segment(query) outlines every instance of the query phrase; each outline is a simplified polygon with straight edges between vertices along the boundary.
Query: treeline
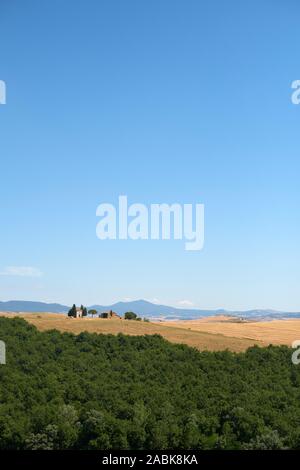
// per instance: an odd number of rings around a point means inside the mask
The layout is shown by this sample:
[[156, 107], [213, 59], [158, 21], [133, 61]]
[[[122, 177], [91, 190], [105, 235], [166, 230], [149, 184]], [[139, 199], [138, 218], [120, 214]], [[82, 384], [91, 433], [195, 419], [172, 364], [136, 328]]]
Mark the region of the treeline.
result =
[[186, 346], [171, 344], [158, 336], [130, 337], [82, 333], [77, 336], [56, 331], [40, 332], [23, 320], [0, 318], [0, 339], [6, 342], [7, 364], [0, 366], [0, 449], [239, 449], [267, 449], [300, 448], [300, 367], [291, 363], [291, 350], [286, 347], [250, 348], [246, 353], [214, 352], [200, 352]]

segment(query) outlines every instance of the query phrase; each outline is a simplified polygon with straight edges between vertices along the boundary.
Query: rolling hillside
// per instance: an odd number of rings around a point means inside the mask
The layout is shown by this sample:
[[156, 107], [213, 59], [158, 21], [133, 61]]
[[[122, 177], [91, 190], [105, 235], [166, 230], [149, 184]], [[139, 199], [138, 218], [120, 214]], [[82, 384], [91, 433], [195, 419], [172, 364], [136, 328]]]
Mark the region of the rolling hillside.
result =
[[[194, 309], [189, 309], [177, 308], [169, 306], [156, 304], [143, 300], [137, 300], [126, 302], [119, 302], [109, 305], [96, 304], [86, 307], [89, 309], [96, 309], [98, 312], [112, 310], [122, 316], [127, 311], [133, 311], [139, 314], [140, 316], [158, 320], [190, 320], [218, 315], [222, 315], [245, 318], [245, 319], [266, 320], [289, 318], [300, 318], [300, 312], [276, 311], [269, 309], [256, 309], [245, 311], [231, 311], [223, 309], [212, 310]], [[0, 311], [11, 312], [43, 312], [66, 313], [70, 307], [59, 303], [49, 303], [29, 301], [13, 300], [15, 301], [0, 302]]]

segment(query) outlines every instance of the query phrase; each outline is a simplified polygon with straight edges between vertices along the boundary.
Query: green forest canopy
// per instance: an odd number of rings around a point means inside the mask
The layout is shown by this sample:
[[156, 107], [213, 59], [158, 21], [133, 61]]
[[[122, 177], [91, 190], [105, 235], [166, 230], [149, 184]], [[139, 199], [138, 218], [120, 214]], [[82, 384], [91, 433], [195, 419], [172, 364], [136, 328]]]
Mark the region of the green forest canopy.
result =
[[246, 353], [216, 352], [200, 352], [187, 346], [171, 344], [159, 336], [118, 336], [83, 333], [76, 335], [56, 331], [40, 332], [21, 318], [0, 318], [0, 339], [6, 342], [8, 364], [0, 366], [0, 449], [231, 449], [255, 449], [300, 448], [300, 367], [291, 363], [292, 350], [287, 347], [250, 348]]

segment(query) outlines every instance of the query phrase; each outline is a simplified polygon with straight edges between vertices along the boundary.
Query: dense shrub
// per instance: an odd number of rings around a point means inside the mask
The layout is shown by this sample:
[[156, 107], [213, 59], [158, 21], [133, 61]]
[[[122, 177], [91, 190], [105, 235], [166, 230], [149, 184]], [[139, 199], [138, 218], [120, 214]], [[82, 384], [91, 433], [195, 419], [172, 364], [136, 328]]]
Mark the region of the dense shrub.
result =
[[7, 343], [7, 365], [0, 365], [0, 449], [155, 449], [182, 448], [215, 449], [300, 448], [300, 367], [291, 363], [291, 350], [286, 347], [251, 348], [245, 353], [236, 354], [229, 352], [200, 352], [186, 346], [170, 344], [159, 336], [132, 337], [82, 333], [77, 336], [56, 331], [40, 332], [21, 319], [0, 318], [0, 339]]

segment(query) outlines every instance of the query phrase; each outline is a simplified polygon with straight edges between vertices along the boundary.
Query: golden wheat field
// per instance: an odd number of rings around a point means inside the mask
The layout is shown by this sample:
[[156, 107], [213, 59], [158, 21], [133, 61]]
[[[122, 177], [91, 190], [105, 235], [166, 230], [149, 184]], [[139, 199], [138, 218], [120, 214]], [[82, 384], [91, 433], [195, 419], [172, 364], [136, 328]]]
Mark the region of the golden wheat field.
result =
[[261, 342], [267, 344], [279, 345], [283, 344], [291, 346], [294, 340], [300, 340], [300, 319], [292, 320], [254, 321], [241, 321], [232, 317], [222, 317], [219, 316], [202, 319], [181, 321], [169, 322], [165, 322], [159, 323], [163, 326], [167, 324], [170, 328], [176, 326], [186, 330], [202, 332], [213, 334], [221, 334], [227, 337], [236, 338]]
[[201, 350], [221, 350], [228, 349], [234, 351], [242, 351], [255, 344], [263, 346], [270, 344], [278, 345], [282, 344], [291, 345], [293, 341], [300, 339], [300, 320], [280, 320], [257, 322], [242, 322], [230, 317], [216, 317], [194, 320], [167, 322], [139, 322], [130, 320], [116, 319], [87, 318], [81, 319], [69, 318], [65, 315], [52, 313], [8, 313], [2, 312], [0, 315], [11, 318], [17, 316], [25, 319], [42, 331], [54, 329], [64, 332], [70, 332], [77, 334], [84, 331], [107, 334], [148, 335], [159, 334], [172, 343], [183, 343]]

